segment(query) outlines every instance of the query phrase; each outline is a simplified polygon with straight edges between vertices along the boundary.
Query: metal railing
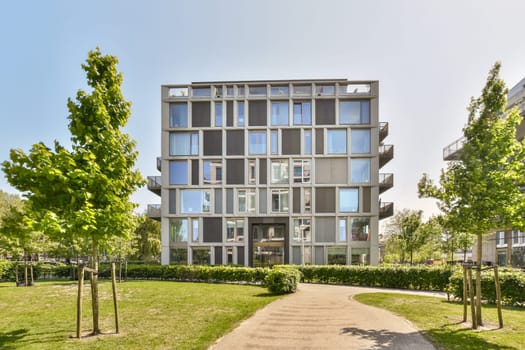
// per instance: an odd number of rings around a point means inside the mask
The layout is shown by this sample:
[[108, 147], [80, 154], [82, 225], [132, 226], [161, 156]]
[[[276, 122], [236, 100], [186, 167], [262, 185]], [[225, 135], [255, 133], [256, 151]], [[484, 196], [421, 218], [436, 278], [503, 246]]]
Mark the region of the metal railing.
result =
[[459, 159], [459, 155], [462, 148], [466, 141], [466, 138], [463, 136], [447, 146], [443, 149], [443, 159], [446, 160], [455, 160]]
[[148, 204], [147, 207], [147, 212], [146, 212], [148, 217], [154, 219], [160, 219], [161, 217], [161, 205], [159, 204]]
[[393, 159], [394, 153], [394, 146], [392, 145], [380, 145], [379, 148], [379, 165], [380, 169], [382, 167], [391, 160]]
[[383, 219], [392, 216], [394, 211], [394, 203], [392, 202], [379, 202], [379, 219]]
[[379, 125], [379, 142], [383, 141], [388, 135], [389, 133], [389, 123], [387, 122], [380, 122]]
[[394, 174], [392, 173], [380, 173], [379, 176], [379, 193], [381, 193], [393, 187], [394, 183]]

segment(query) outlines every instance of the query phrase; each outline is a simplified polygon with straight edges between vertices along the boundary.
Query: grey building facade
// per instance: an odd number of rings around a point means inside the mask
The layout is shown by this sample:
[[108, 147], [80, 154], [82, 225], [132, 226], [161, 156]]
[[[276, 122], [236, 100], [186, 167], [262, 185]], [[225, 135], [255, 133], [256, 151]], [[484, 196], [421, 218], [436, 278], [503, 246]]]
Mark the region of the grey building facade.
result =
[[209, 82], [162, 86], [162, 151], [157, 164], [162, 176], [149, 178], [149, 188], [161, 196], [161, 205], [149, 207], [149, 214], [162, 222], [162, 264], [230, 264], [250, 266], [264, 266], [276, 264], [378, 264], [378, 221], [393, 214], [393, 204], [380, 202], [380, 194], [393, 186], [393, 174], [379, 174], [380, 168], [393, 158], [393, 146], [382, 144], [388, 133], [388, 124], [379, 122], [377, 81], [349, 81], [345, 79], [329, 80], [243, 81]]

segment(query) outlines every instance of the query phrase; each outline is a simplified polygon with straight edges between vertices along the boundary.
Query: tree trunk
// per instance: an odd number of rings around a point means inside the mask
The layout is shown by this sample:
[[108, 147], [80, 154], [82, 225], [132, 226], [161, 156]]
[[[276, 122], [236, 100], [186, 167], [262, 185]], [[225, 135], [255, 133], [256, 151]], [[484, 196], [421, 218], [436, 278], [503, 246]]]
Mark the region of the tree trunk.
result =
[[93, 238], [92, 251], [92, 267], [93, 271], [91, 275], [92, 313], [93, 317], [93, 334], [95, 335], [100, 334], [99, 321], [99, 309], [98, 286], [98, 244], [97, 240]]
[[410, 265], [413, 265], [413, 252], [411, 249], [410, 254]]
[[482, 234], [478, 234], [477, 255], [476, 281], [476, 309], [477, 325], [482, 327], [483, 323], [482, 321], [481, 300], [481, 276], [482, 254]]
[[76, 332], [77, 338], [81, 338], [82, 312], [82, 305], [83, 293], [84, 271], [84, 266], [80, 264], [79, 263], [78, 268], [79, 272], [78, 273], [79, 278], [78, 279], [78, 284], [77, 305], [77, 328]]
[[115, 321], [115, 331], [118, 335], [119, 331], [119, 326], [118, 307], [117, 294], [116, 283], [115, 262], [112, 262], [111, 265], [112, 286], [113, 296], [114, 307]]
[[467, 272], [467, 268], [464, 264], [463, 267], [463, 303], [464, 307], [463, 312], [463, 322], [467, 322], [468, 306], [468, 296], [467, 298], [468, 293]]
[[26, 288], [28, 285], [28, 269], [27, 258], [27, 254], [28, 253], [24, 252], [24, 281]]

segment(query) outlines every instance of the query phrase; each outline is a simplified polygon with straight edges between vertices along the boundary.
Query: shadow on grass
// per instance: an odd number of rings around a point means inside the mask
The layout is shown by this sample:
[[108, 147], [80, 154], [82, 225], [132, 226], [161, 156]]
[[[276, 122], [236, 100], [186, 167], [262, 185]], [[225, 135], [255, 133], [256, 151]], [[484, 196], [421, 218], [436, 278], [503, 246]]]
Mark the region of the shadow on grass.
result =
[[[444, 324], [444, 328], [431, 329], [425, 332], [430, 337], [435, 340], [446, 349], [476, 350], [482, 349], [487, 350], [508, 349], [517, 350], [517, 348], [495, 344], [488, 341], [477, 336], [475, 331], [469, 328], [452, 330], [446, 329]], [[488, 332], [491, 330], [485, 330], [481, 332]]]
[[256, 297], [266, 298], [269, 297], [273, 297], [281, 295], [282, 294], [276, 294], [269, 292], [263, 292], [265, 293], [260, 293], [253, 295]]
[[28, 329], [18, 329], [12, 331], [0, 333], [0, 348], [3, 349], [15, 349], [15, 344], [19, 343], [28, 333]]
[[415, 348], [423, 350], [424, 349], [434, 349], [418, 332], [406, 333], [393, 332], [385, 329], [367, 329], [369, 330], [353, 327], [346, 327], [341, 329], [341, 334], [359, 337], [373, 342], [373, 346], [368, 349], [378, 350], [385, 349], [392, 349]]
[[21, 349], [25, 348], [28, 344], [43, 344], [59, 342], [65, 339], [63, 335], [65, 331], [61, 330], [57, 330], [53, 332], [37, 333], [29, 332], [29, 329], [20, 329], [16, 330], [0, 333], [0, 349], [4, 350]]

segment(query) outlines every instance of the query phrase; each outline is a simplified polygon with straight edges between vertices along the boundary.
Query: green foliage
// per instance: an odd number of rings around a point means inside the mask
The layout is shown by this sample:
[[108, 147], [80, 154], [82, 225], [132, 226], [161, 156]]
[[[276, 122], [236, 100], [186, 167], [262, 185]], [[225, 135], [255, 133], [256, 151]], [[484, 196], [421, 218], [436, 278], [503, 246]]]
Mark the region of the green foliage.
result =
[[275, 294], [279, 294], [292, 293], [296, 292], [299, 283], [301, 279], [301, 272], [295, 267], [288, 267], [284, 268], [281, 266], [274, 266], [268, 273], [265, 278], [265, 283], [269, 291]]
[[[498, 271], [500, 282], [501, 294], [502, 302], [511, 305], [520, 305], [525, 306], [525, 273], [518, 269], [504, 268]], [[481, 283], [482, 297], [489, 303], [495, 304], [496, 300], [496, 294], [494, 276], [494, 271], [491, 269], [489, 270], [482, 271], [481, 276]], [[463, 294], [463, 270], [458, 268], [450, 278], [447, 291], [457, 299], [462, 300]], [[473, 280], [476, 281], [476, 276], [473, 274]], [[474, 290], [477, 284], [473, 283]]]
[[145, 215], [138, 218], [139, 223], [134, 232], [133, 245], [136, 250], [132, 257], [133, 259], [140, 260], [147, 262], [155, 262], [160, 260], [161, 244], [161, 231], [160, 222], [149, 218]]
[[[69, 278], [71, 275], [71, 266], [61, 263], [55, 263], [53, 264], [37, 262], [35, 263], [30, 263], [33, 267], [33, 272], [35, 280], [42, 279], [60, 279]], [[15, 268], [18, 268], [19, 276], [19, 280], [24, 268], [24, 264], [22, 263], [10, 262], [6, 261], [4, 262], [0, 262], [0, 281], [4, 281], [15, 282]]]
[[448, 284], [448, 280], [453, 271], [453, 267], [401, 266], [356, 266], [334, 265], [308, 265], [299, 268], [303, 275], [303, 280], [306, 282], [316, 283], [339, 284], [374, 287], [423, 290], [437, 290], [444, 291]]

